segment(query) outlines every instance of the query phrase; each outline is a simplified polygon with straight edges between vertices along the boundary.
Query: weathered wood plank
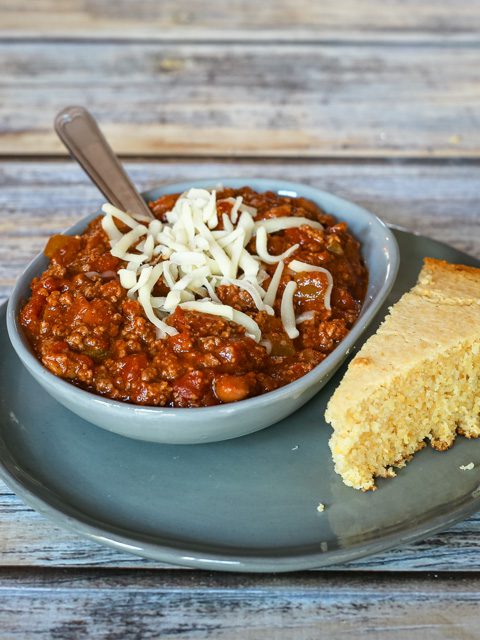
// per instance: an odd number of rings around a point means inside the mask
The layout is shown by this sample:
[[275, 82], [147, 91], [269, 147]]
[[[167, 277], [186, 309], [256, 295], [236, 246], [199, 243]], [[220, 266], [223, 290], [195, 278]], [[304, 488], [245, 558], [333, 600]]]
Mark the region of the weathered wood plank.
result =
[[[307, 183], [353, 200], [370, 209], [388, 222], [403, 226], [453, 245], [476, 256], [480, 256], [479, 212], [480, 188], [477, 164], [462, 164], [458, 165], [369, 163], [246, 161], [217, 162], [202, 160], [127, 163], [127, 167], [135, 183], [144, 189], [160, 184], [191, 179], [209, 178], [218, 179], [230, 176], [244, 177], [246, 182], [252, 177], [273, 177]], [[8, 162], [0, 163], [0, 232], [2, 239], [0, 247], [0, 299], [4, 299], [24, 266], [44, 245], [48, 236], [71, 225], [79, 218], [97, 209], [104, 200], [76, 165], [70, 162]]]
[[56, 572], [28, 573], [11, 571], [0, 573], [0, 625], [2, 637], [12, 639], [30, 637], [45, 639], [77, 640], [81, 638], [132, 638], [153, 639], [180, 638], [250, 640], [262, 638], [276, 640], [327, 638], [334, 640], [353, 638], [374, 640], [416, 638], [428, 640], [465, 640], [478, 637], [478, 609], [480, 601], [480, 578], [460, 575], [455, 580], [435, 576], [419, 579], [414, 576], [388, 577], [375, 575], [296, 574], [287, 576], [239, 576], [189, 572], [122, 572], [115, 575], [98, 572]]
[[209, 41], [213, 39], [271, 40], [368, 39], [408, 40], [413, 38], [462, 40], [477, 39], [480, 25], [480, 3], [476, 0], [458, 0], [453, 11], [449, 0], [437, 0], [419, 3], [415, 0], [390, 1], [364, 0], [360, 3], [351, 0], [312, 2], [308, 0], [281, 0], [259, 3], [254, 0], [232, 0], [226, 3], [221, 0], [211, 0], [207, 3], [189, 0], [142, 0], [134, 2], [111, 3], [107, 0], [88, 2], [81, 0], [47, 0], [25, 3], [0, 0], [0, 36], [14, 38], [22, 37], [93, 38], [149, 39], [161, 40], [190, 39]]
[[[477, 164], [450, 165], [431, 163], [411, 164], [377, 163], [246, 161], [217, 162], [201, 160], [179, 162], [166, 161], [128, 163], [127, 167], [134, 181], [142, 188], [175, 181], [211, 177], [215, 180], [234, 175], [244, 177], [246, 182], [252, 177], [279, 177], [311, 184], [357, 201], [391, 222], [405, 226], [452, 244], [480, 257], [480, 237], [478, 233], [480, 188]], [[2, 238], [0, 249], [0, 296], [5, 297], [22, 267], [43, 245], [47, 236], [71, 224], [79, 217], [96, 209], [103, 199], [75, 164], [66, 161], [34, 162], [11, 161], [0, 163], [0, 234]], [[0, 566], [54, 566], [162, 567], [161, 563], [153, 563], [98, 546], [53, 526], [21, 503], [2, 485], [0, 491]], [[455, 570], [480, 571], [480, 517], [477, 516], [429, 540], [350, 564], [347, 568], [391, 571], [422, 570], [450, 571]]]
[[[110, 569], [149, 568], [164, 568], [170, 566], [163, 563], [144, 559], [96, 544], [75, 534], [54, 525], [25, 505], [0, 482], [0, 569], [11, 567], [73, 568], [104, 567]], [[405, 545], [397, 549], [346, 564], [332, 566], [327, 570], [374, 571], [391, 573], [411, 571], [420, 572], [428, 571], [443, 572], [480, 572], [480, 513], [446, 531], [414, 544]]]
[[191, 45], [129, 43], [83, 44], [63, 42], [44, 44], [14, 42], [0, 45], [0, 154], [65, 154], [65, 150], [52, 131], [52, 119], [56, 112], [69, 103], [87, 103], [99, 120], [117, 152], [129, 155], [234, 156], [337, 157], [480, 157], [480, 128], [478, 118], [480, 89], [477, 46], [379, 46], [284, 45], [280, 47], [243, 44]]

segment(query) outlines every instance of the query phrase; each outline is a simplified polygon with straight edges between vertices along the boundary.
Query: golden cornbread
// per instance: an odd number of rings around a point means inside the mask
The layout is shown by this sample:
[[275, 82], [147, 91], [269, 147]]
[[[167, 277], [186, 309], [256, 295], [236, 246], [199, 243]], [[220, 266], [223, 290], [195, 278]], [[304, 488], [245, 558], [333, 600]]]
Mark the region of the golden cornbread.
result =
[[347, 485], [362, 490], [374, 489], [374, 477], [394, 476], [393, 467], [400, 467], [429, 440], [436, 450], [446, 450], [454, 443], [457, 432], [470, 438], [480, 436], [480, 269], [426, 258], [415, 287], [394, 305], [375, 335], [368, 340], [351, 362], [343, 379], [328, 404], [325, 417], [334, 429], [330, 444], [336, 471]]

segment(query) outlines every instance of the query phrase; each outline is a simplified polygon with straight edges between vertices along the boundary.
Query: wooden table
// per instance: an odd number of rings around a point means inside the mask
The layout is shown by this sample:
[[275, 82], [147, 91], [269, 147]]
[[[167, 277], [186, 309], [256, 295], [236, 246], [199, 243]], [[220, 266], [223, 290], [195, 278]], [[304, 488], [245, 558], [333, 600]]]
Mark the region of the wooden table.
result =
[[[55, 112], [70, 103], [84, 103], [95, 113], [139, 187], [204, 177], [277, 177], [309, 183], [359, 202], [389, 221], [434, 237], [480, 257], [479, 174], [480, 142], [479, 1], [355, 0], [241, 0], [146, 0], [123, 2], [68, 0], [20, 1], [0, 0], [0, 230], [0, 296], [4, 300], [25, 263], [43, 246], [47, 236], [97, 208], [103, 199], [66, 155], [51, 129]], [[386, 638], [463, 639], [480, 637], [480, 518], [476, 516], [429, 540], [329, 570], [283, 575], [239, 575], [180, 570], [97, 546], [50, 524], [0, 484], [0, 638], [236, 638], [241, 639]]]

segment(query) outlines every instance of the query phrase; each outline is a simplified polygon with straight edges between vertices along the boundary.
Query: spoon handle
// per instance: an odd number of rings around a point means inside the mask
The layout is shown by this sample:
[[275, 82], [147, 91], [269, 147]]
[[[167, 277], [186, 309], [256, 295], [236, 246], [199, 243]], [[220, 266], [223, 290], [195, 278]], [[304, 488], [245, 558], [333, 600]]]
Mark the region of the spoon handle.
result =
[[57, 114], [54, 123], [55, 131], [71, 154], [110, 203], [123, 210], [153, 217], [148, 207], [126, 173], [119, 160], [106, 140], [93, 116], [82, 106], [71, 106], [64, 109]]

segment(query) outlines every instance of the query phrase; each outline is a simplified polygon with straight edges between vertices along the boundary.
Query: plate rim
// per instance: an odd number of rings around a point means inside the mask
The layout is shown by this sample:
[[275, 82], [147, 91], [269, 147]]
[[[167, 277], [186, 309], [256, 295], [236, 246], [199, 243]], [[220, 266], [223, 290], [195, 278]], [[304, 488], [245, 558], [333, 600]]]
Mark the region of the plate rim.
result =
[[54, 525], [68, 530], [101, 545], [109, 547], [121, 552], [128, 552], [143, 558], [175, 566], [182, 566], [187, 568], [244, 573], [284, 573], [305, 570], [316, 570], [357, 560], [390, 550], [398, 546], [415, 542], [460, 522], [480, 509], [480, 493], [476, 497], [468, 498], [447, 516], [440, 514], [406, 530], [399, 540], [398, 530], [369, 542], [356, 544], [343, 548], [296, 555], [288, 554], [269, 557], [252, 554], [241, 557], [212, 552], [202, 553], [192, 548], [146, 542], [127, 536], [111, 533], [108, 527], [102, 528], [89, 524], [81, 517], [75, 517], [38, 496], [14, 477], [0, 459], [0, 477], [10, 489], [28, 505]]
[[[322, 551], [318, 541], [318, 551], [303, 553], [266, 556], [261, 554], [249, 553], [242, 557], [215, 552], [207, 542], [204, 551], [183, 545], [152, 543], [128, 535], [118, 534], [105, 522], [103, 527], [91, 524], [86, 520], [91, 519], [86, 512], [78, 512], [75, 516], [70, 513], [66, 502], [60, 499], [56, 501], [41, 497], [25, 484], [10, 470], [3, 454], [7, 449], [2, 445], [0, 453], [0, 477], [11, 490], [29, 506], [57, 526], [63, 527], [96, 543], [158, 562], [197, 569], [238, 572], [275, 573], [324, 568], [333, 565], [352, 561], [386, 551], [401, 544], [411, 543], [442, 530], [462, 520], [480, 509], [480, 493], [472, 492], [463, 496], [460, 504], [450, 510], [425, 519], [416, 525], [382, 535], [370, 541], [355, 543], [344, 548]], [[432, 242], [480, 263], [479, 259], [447, 244], [417, 233], [391, 226], [397, 233], [414, 236]], [[0, 316], [5, 315], [8, 299], [0, 307]], [[6, 331], [6, 321], [2, 318], [0, 330]], [[19, 366], [23, 366], [19, 359]]]

